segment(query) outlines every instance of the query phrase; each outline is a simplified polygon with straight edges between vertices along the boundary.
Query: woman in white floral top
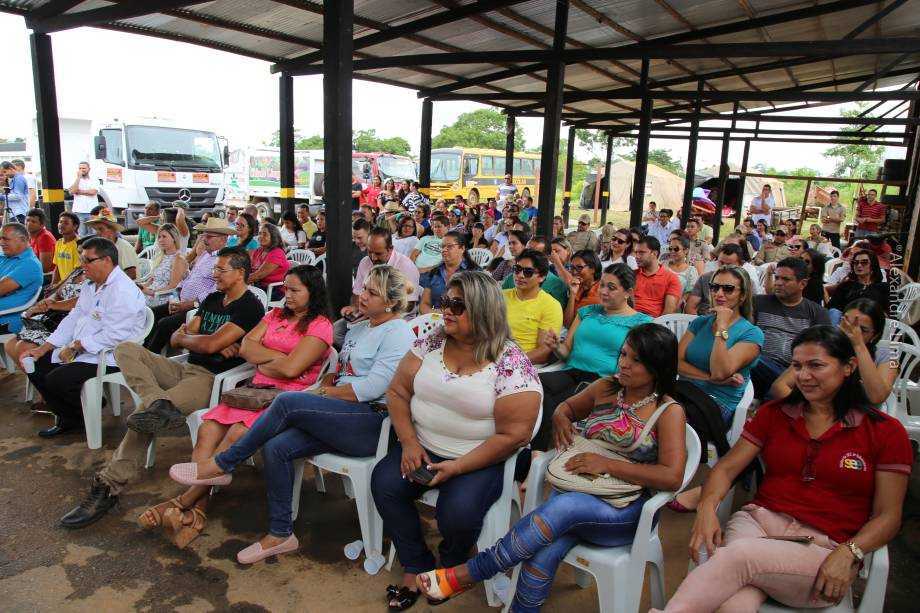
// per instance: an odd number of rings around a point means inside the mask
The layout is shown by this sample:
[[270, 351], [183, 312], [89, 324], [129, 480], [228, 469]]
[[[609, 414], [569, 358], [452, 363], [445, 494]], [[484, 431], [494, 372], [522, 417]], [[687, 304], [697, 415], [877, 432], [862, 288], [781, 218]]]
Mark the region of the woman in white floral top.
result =
[[429, 487], [439, 488], [436, 517], [443, 540], [439, 548], [441, 566], [451, 566], [465, 561], [478, 536], [485, 514], [502, 493], [503, 461], [531, 441], [540, 410], [543, 391], [535, 370], [523, 351], [511, 341], [502, 294], [497, 282], [486, 272], [465, 270], [454, 275], [442, 300], [443, 328], [416, 342], [397, 370], [387, 394], [390, 417], [399, 440], [374, 469], [371, 490], [387, 531], [392, 538], [404, 570], [403, 584], [387, 588], [391, 611], [410, 607], [418, 597], [416, 575], [436, 568], [437, 562], [425, 543], [415, 501]]

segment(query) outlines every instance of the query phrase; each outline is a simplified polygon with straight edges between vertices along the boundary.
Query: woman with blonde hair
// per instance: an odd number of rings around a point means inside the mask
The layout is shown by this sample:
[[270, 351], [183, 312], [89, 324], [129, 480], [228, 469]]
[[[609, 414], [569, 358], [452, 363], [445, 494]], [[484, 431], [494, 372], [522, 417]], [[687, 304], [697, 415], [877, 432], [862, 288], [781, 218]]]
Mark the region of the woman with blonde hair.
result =
[[489, 274], [481, 271], [463, 271], [454, 275], [442, 300], [443, 328], [415, 342], [399, 366], [388, 393], [390, 415], [398, 440], [374, 469], [371, 488], [377, 508], [394, 543], [404, 571], [402, 584], [386, 589], [390, 610], [408, 609], [417, 600], [416, 575], [436, 568], [435, 559], [425, 542], [415, 500], [431, 486], [440, 489], [436, 511], [439, 532], [445, 537], [439, 548], [441, 565], [451, 566], [464, 562], [478, 535], [486, 512], [501, 495], [505, 460], [529, 442], [539, 413], [542, 391], [535, 369], [522, 350], [511, 340], [502, 291]]
[[382, 423], [387, 413], [386, 391], [400, 361], [410, 348], [415, 338], [408, 324], [402, 317], [408, 306], [408, 297], [414, 289], [401, 272], [387, 264], [371, 268], [358, 301], [358, 310], [366, 318], [349, 329], [342, 346], [336, 371], [325, 376], [319, 388], [309, 393], [288, 392], [278, 395], [269, 408], [236, 443], [214, 457], [197, 462], [174, 465], [170, 470], [171, 478], [184, 485], [225, 485], [231, 482], [234, 469], [262, 447], [269, 506], [269, 531], [261, 539], [238, 553], [237, 560], [243, 564], [251, 564], [271, 556], [295, 551], [299, 548], [291, 517], [293, 482], [292, 462], [298, 458], [326, 453], [336, 453], [358, 457], [370, 456], [375, 453]]
[[158, 247], [157, 254], [153, 261], [152, 272], [145, 282], [138, 284], [145, 297], [148, 306], [153, 307], [166, 303], [172, 290], [176, 289], [188, 271], [188, 263], [179, 253], [181, 243], [180, 232], [174, 224], [165, 223], [158, 229], [156, 243]]

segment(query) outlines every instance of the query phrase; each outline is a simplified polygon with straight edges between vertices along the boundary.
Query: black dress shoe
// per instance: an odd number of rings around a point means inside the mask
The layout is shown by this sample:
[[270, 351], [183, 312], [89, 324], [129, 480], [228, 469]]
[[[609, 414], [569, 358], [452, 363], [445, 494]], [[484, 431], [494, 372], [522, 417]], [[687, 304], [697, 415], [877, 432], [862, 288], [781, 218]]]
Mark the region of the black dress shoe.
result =
[[45, 429], [39, 431], [38, 435], [43, 438], [52, 438], [64, 434], [80, 430], [81, 426], [78, 422], [64, 421], [59, 416], [55, 416], [55, 421], [53, 425]]
[[91, 489], [87, 497], [77, 506], [60, 519], [60, 525], [66, 528], [75, 529], [86, 527], [100, 519], [113, 507], [117, 504], [118, 497], [111, 495], [109, 486], [94, 478]]
[[127, 426], [138, 433], [155, 435], [164, 430], [171, 430], [186, 427], [186, 418], [175, 406], [172, 402], [166, 399], [160, 399], [153, 402], [143, 411], [136, 411], [127, 418]]

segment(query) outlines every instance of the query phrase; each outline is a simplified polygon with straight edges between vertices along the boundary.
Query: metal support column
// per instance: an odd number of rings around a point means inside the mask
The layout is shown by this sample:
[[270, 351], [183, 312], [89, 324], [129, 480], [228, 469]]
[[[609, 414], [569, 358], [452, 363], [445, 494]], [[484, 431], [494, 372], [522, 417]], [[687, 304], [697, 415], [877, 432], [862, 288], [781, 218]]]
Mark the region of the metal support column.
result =
[[739, 177], [739, 183], [737, 204], [735, 212], [735, 226], [740, 225], [741, 221], [742, 212], [745, 205], [744, 198], [746, 179], [751, 141], [745, 139], [743, 153], [742, 164]]
[[612, 132], [607, 132], [607, 137], [606, 160], [604, 170], [604, 175], [602, 197], [601, 221], [600, 222], [601, 226], [605, 225], [607, 221], [607, 213], [611, 206], [612, 192], [612, 157], [613, 141], [614, 137]]
[[429, 99], [424, 99], [422, 105], [421, 128], [419, 163], [419, 173], [420, 191], [425, 197], [430, 198], [430, 179], [431, 157], [433, 102]]
[[699, 96], [702, 92], [703, 88], [703, 82], [701, 79], [698, 83], [697, 98], [695, 102], [693, 118], [691, 122], [690, 133], [688, 141], [688, 150], [685, 177], [685, 186], [680, 217], [683, 224], [688, 219], [691, 211], [692, 193], [694, 188], [697, 145], [699, 134], [699, 115], [701, 111], [701, 99]]
[[350, 302], [352, 285], [351, 196], [352, 75], [354, 0], [323, 0], [323, 56], [324, 169], [327, 223], [327, 278], [330, 300], [335, 313]]
[[[653, 102], [651, 97], [647, 95], [642, 97], [641, 114], [637, 147], [632, 195], [630, 206], [630, 227], [637, 227], [641, 224], [644, 202], [651, 121]], [[647, 90], [649, 77], [650, 63], [647, 58], [642, 60], [641, 73], [639, 87], [643, 90]]]
[[506, 132], [505, 155], [505, 167], [504, 174], [509, 174], [514, 176], [513, 169], [513, 163], [515, 143], [516, 127], [516, 119], [515, 115], [509, 113], [506, 118]]
[[713, 231], [714, 242], [717, 244], [719, 239], [722, 222], [722, 212], [724, 205], [727, 201], [727, 183], [729, 170], [728, 159], [731, 142], [729, 137], [731, 132], [725, 130], [723, 137], [719, 171], [719, 202], [716, 203], [716, 211], [714, 216]]
[[[41, 198], [46, 207], [49, 218], [48, 226], [56, 231], [59, 216], [64, 210], [64, 189], [62, 177], [62, 167], [59, 124], [53, 63], [53, 55], [50, 35], [33, 33], [30, 37], [32, 61], [34, 94], [36, 106], [38, 139], [42, 184]], [[77, 168], [67, 170], [76, 174]]]
[[[556, 1], [554, 38], [552, 50], [553, 60], [548, 66], [547, 73], [545, 108], [539, 179], [538, 222], [537, 234], [548, 238], [552, 236], [552, 222], [554, 214], [556, 178], [558, 167], [559, 134], [563, 99], [563, 91], [565, 72], [565, 64], [561, 61], [567, 33], [569, 3]], [[549, 248], [549, 241], [547, 241], [547, 251]]]
[[281, 73], [279, 85], [279, 112], [280, 192], [282, 214], [289, 212], [293, 213], [295, 208], [295, 173], [294, 150], [293, 99], [293, 76], [289, 73]]
[[570, 212], [573, 167], [574, 159], [574, 151], [576, 144], [576, 128], [570, 126], [568, 136], [566, 162], [565, 168], [562, 215], [564, 227], [568, 227]]

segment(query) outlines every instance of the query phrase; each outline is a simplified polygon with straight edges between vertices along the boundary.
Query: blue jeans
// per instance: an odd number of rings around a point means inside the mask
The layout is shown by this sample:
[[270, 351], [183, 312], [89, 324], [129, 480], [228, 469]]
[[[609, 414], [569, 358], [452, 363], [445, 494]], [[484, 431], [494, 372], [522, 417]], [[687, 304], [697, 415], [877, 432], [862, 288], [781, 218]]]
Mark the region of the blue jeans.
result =
[[[436, 508], [436, 518], [439, 531], [443, 538], [439, 548], [441, 566], [456, 566], [466, 561], [477, 539], [487, 511], [502, 494], [504, 462], [454, 477], [438, 486], [439, 493]], [[373, 471], [371, 487], [376, 506], [384, 522], [385, 530], [393, 540], [401, 564], [405, 572], [415, 574], [432, 570], [437, 566], [434, 557], [424, 541], [418, 511], [414, 503], [428, 488], [401, 476], [402, 446], [397, 443], [391, 447], [386, 457], [379, 462]], [[432, 462], [440, 462], [446, 459], [427, 451]]]
[[90, 213], [75, 213], [81, 223], [78, 229], [78, 237], [82, 238], [83, 237], [93, 235], [94, 231], [84, 223], [92, 217]]
[[[555, 494], [533, 512], [522, 518], [492, 547], [479, 553], [466, 563], [474, 581], [484, 581], [523, 562], [511, 608], [515, 612], [539, 611], [549, 594], [558, 565], [570, 550], [581, 541], [604, 547], [615, 547], [632, 543], [646, 495], [622, 508], [615, 508], [597, 497], [585, 493], [568, 492]], [[540, 519], [550, 535], [548, 537], [536, 522], [536, 518]]]
[[264, 469], [269, 509], [269, 534], [280, 537], [286, 537], [293, 533], [292, 512], [292, 496], [294, 473], [292, 463], [294, 459], [332, 452], [357, 457], [373, 456], [376, 451], [381, 426], [386, 414], [375, 411], [368, 404], [346, 401], [300, 392], [287, 392], [277, 396], [269, 408], [259, 417], [250, 430], [227, 450], [215, 456], [216, 463], [227, 474], [263, 446]]

